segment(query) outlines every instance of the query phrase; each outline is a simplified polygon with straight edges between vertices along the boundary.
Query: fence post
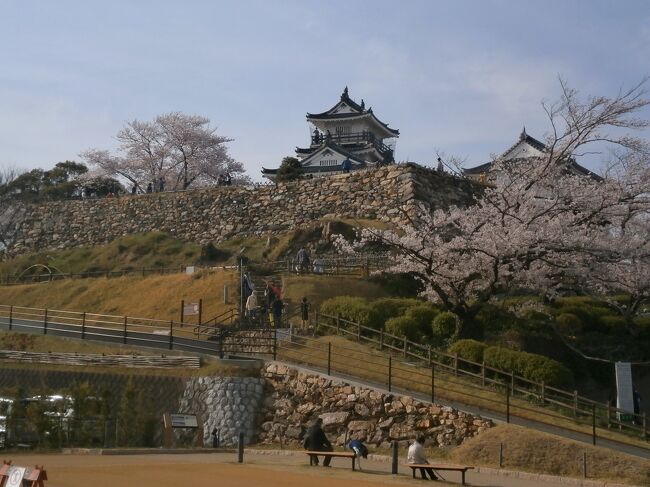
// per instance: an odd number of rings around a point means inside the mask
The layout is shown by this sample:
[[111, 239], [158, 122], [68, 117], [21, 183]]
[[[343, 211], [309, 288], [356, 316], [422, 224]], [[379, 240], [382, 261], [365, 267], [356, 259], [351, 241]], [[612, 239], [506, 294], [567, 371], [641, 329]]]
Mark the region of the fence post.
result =
[[510, 389], [507, 385], [506, 388], [506, 423], [510, 423]]
[[331, 342], [328, 342], [328, 349], [327, 368], [327, 374], [330, 375], [331, 375]]
[[48, 312], [47, 307], [44, 311], [44, 319], [43, 326], [44, 324], [43, 333], [44, 335], [47, 334], [47, 324]]
[[183, 323], [184, 321], [184, 307], [185, 303], [184, 299], [181, 300], [180, 311], [180, 323]]
[[583, 452], [582, 466], [583, 476], [585, 478], [587, 478], [587, 456], [586, 452], [587, 451]]
[[392, 388], [392, 356], [389, 356], [388, 361], [388, 391], [391, 392]]
[[511, 371], [511, 395], [514, 396], [515, 394], [515, 375], [514, 371]]
[[123, 331], [123, 343], [126, 344], [127, 342], [127, 320], [128, 320], [127, 316], [124, 316]]
[[607, 401], [606, 404], [607, 423], [607, 425], [608, 430], [611, 426], [611, 405], [609, 401]]
[[277, 358], [277, 351], [278, 345], [277, 336], [278, 328], [274, 326], [273, 333], [273, 360], [275, 361]]
[[337, 314], [336, 319], [336, 331], [337, 335], [339, 335], [340, 329], [340, 314]]
[[543, 380], [541, 383], [541, 405], [544, 406], [545, 404], [545, 397], [546, 393], [545, 388], [545, 383]]
[[485, 364], [484, 360], [483, 360], [481, 368], [482, 386], [485, 387], [486, 381]]
[[361, 326], [358, 322], [357, 324], [357, 341], [360, 342], [361, 340]]
[[83, 312], [82, 315], [82, 322], [81, 339], [83, 340], [85, 337], [85, 330], [86, 316], [86, 312]]
[[434, 400], [435, 380], [435, 369], [433, 365], [431, 365], [431, 401], [433, 404]]
[[393, 440], [391, 444], [392, 454], [391, 474], [397, 474], [398, 472], [398, 445], [397, 441]]
[[173, 327], [174, 321], [172, 320], [170, 321], [169, 340], [169, 350], [172, 350], [173, 348]]
[[429, 343], [427, 353], [428, 362], [429, 366], [432, 366], [431, 353], [431, 346]]
[[646, 428], [647, 422], [646, 424], [645, 411], [643, 411], [643, 412], [641, 415], [641, 424], [643, 427], [643, 439], [646, 440], [648, 439], [648, 429]]
[[407, 339], [405, 335], [403, 343], [403, 355], [406, 359], [407, 355]]
[[238, 438], [238, 463], [243, 463], [244, 451], [244, 433], [240, 431]]
[[224, 284], [223, 291], [223, 303], [226, 304], [228, 303], [228, 285], [226, 284]]
[[502, 441], [499, 445], [499, 468], [502, 468], [503, 466], [503, 445]]
[[381, 328], [380, 331], [379, 348], [380, 351], [384, 350], [383, 349], [384, 335], [383, 328]]
[[10, 306], [9, 323], [9, 330], [12, 330], [13, 312], [13, 305]]
[[595, 404], [592, 404], [592, 444], [596, 446], [596, 411]]
[[578, 391], [576, 390], [574, 390], [574, 404], [573, 409], [574, 417], [577, 417], [578, 405]]
[[459, 359], [458, 353], [455, 353], [454, 356], [454, 375], [457, 376], [458, 374], [458, 357]]

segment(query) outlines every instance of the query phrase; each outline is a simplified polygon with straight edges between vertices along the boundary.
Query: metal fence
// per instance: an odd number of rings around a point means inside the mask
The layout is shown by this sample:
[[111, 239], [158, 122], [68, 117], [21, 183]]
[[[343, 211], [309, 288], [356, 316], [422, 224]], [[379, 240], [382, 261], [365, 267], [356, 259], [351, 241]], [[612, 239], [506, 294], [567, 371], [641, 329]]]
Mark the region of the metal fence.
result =
[[[456, 354], [450, 354], [427, 345], [421, 344], [335, 316], [317, 313], [313, 324], [320, 328], [359, 342], [367, 343], [381, 351], [387, 351], [389, 356], [373, 369], [373, 374], [390, 388], [400, 378], [405, 382], [399, 386], [405, 390], [430, 390], [433, 399], [435, 387], [434, 377], [437, 372], [448, 380], [462, 388], [452, 391], [454, 395], [469, 395], [466, 389], [478, 387], [481, 391], [498, 393], [497, 397], [489, 400], [486, 408], [501, 411], [506, 410], [506, 400], [522, 399], [515, 407], [523, 413], [523, 417], [539, 417], [540, 421], [556, 425], [557, 419], [608, 430], [617, 430], [647, 440], [648, 436], [647, 419], [645, 413], [635, 414], [613, 407], [607, 402], [599, 402], [580, 395], [576, 390], [570, 391], [529, 380], [510, 371], [506, 371], [461, 358]], [[359, 365], [359, 370], [378, 359], [367, 357]], [[305, 346], [315, 347], [317, 342], [307, 340]], [[332, 364], [324, 364], [327, 370], [332, 369]], [[410, 377], [400, 377], [406, 370]], [[350, 355], [345, 351], [342, 356]], [[427, 379], [422, 379], [422, 373]], [[596, 436], [595, 430], [591, 433]]]

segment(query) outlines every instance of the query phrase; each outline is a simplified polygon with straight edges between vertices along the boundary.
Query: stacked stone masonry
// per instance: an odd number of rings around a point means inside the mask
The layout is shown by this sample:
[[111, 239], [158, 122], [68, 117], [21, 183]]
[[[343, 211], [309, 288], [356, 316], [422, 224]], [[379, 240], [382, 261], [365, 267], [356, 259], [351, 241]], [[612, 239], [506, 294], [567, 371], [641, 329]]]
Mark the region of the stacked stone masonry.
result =
[[372, 389], [355, 386], [326, 377], [309, 374], [278, 364], [268, 364], [264, 371], [268, 392], [260, 415], [259, 442], [267, 443], [299, 444], [310, 424], [318, 417], [323, 418], [324, 430], [334, 445], [343, 446], [346, 439], [359, 439], [374, 447], [388, 448], [393, 440], [405, 447], [417, 434], [425, 434], [428, 445], [441, 447], [457, 445], [493, 426], [492, 421], [447, 407], [420, 402], [410, 397], [383, 393]]
[[124, 235], [156, 231], [168, 233], [182, 240], [200, 243], [219, 242], [237, 235], [259, 235], [276, 233], [299, 227], [322, 218], [363, 218], [395, 223], [403, 222], [400, 207], [412, 213], [417, 201], [434, 208], [465, 204], [471, 200], [473, 188], [465, 181], [412, 164], [406, 164], [359, 171], [352, 173], [259, 187], [220, 187], [182, 192], [149, 194], [114, 198], [51, 202], [26, 206], [17, 225], [14, 237], [7, 247], [8, 255], [17, 255], [32, 251], [104, 244]]

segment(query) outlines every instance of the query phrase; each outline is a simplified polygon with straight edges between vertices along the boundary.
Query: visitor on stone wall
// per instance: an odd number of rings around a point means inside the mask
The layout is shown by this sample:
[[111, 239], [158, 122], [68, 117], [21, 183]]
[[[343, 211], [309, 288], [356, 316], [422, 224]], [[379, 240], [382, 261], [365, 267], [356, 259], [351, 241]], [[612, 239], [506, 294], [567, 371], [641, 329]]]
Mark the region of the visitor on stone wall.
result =
[[299, 273], [304, 271], [308, 271], [309, 267], [310, 257], [309, 252], [302, 246], [297, 253], [297, 272]]
[[634, 388], [633, 391], [633, 398], [634, 420], [634, 424], [641, 424], [640, 412], [641, 406], [641, 396], [636, 388]]
[[308, 302], [306, 297], [303, 297], [301, 303], [301, 315], [302, 327], [304, 328], [308, 325], [309, 321], [309, 311], [310, 305]]
[[347, 157], [341, 164], [342, 171], [345, 173], [349, 173], [351, 168], [351, 162]]
[[[317, 418], [311, 427], [307, 431], [303, 443], [304, 448], [309, 451], [333, 451], [331, 443], [327, 438], [322, 428], [322, 418]], [[310, 455], [310, 465], [318, 465], [319, 461], [317, 455]], [[330, 467], [331, 457], [325, 456], [323, 463], [323, 467]]]
[[228, 173], [227, 172], [224, 179], [224, 183], [227, 187], [228, 186], [232, 185], [232, 179], [230, 174]]
[[[429, 463], [426, 457], [424, 448], [425, 440], [425, 436], [419, 435], [408, 449], [407, 459], [407, 463], [412, 464], [427, 464]], [[432, 468], [422, 467], [420, 468], [421, 478], [427, 480], [427, 473], [431, 480], [438, 480]]]
[[146, 193], [152, 193], [153, 191], [153, 185], [150, 181], [147, 186]]
[[159, 181], [158, 188], [159, 192], [164, 192], [165, 190], [165, 182], [163, 178], [161, 177], [160, 176]]
[[217, 428], [216, 427], [212, 430], [211, 434], [212, 438], [212, 444], [213, 448], [219, 448], [219, 433]]

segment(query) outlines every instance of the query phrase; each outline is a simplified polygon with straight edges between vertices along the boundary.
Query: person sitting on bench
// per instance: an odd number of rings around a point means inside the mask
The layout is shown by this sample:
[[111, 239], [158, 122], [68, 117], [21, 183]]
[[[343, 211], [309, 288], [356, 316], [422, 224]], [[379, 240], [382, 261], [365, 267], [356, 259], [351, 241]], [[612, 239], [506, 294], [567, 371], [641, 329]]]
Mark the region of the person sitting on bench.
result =
[[[317, 418], [313, 425], [308, 429], [302, 446], [307, 450], [312, 451], [320, 451], [329, 452], [333, 451], [332, 445], [326, 436], [322, 428], [322, 418]], [[323, 467], [330, 467], [331, 456], [325, 456], [323, 463]], [[310, 459], [310, 464], [312, 463], [316, 465], [319, 463], [318, 456], [312, 455]]]
[[[426, 440], [424, 436], [420, 435], [416, 439], [413, 444], [411, 444], [408, 450], [407, 461], [410, 464], [427, 464], [429, 463], [425, 455], [424, 446]], [[427, 479], [427, 473], [431, 480], [438, 480], [432, 468], [422, 467], [420, 471], [422, 479]]]

